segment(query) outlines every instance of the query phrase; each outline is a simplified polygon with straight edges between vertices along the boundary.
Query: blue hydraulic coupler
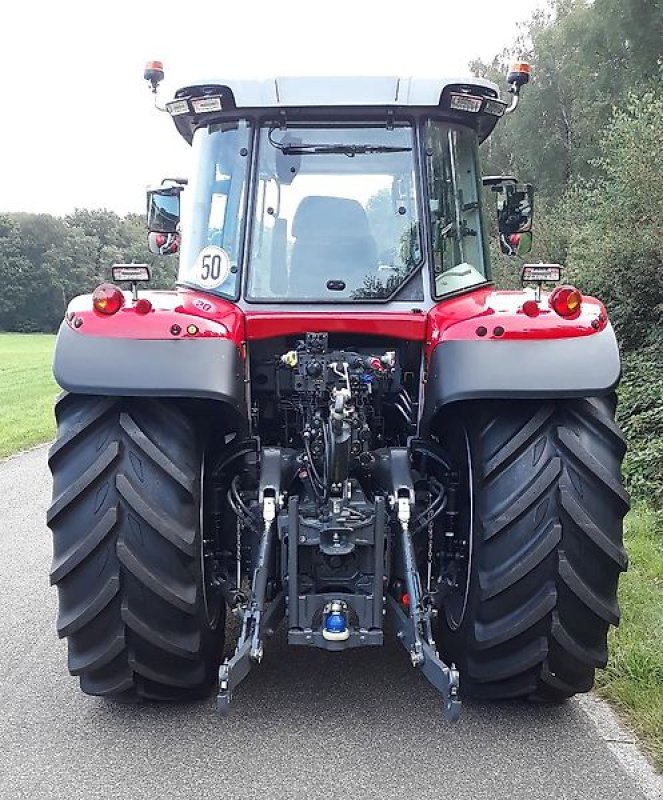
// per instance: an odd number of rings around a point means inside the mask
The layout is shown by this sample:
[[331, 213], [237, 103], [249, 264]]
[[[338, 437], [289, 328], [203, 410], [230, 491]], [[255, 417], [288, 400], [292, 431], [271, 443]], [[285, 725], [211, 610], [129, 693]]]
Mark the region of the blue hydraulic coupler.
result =
[[350, 634], [347, 623], [346, 610], [346, 604], [340, 601], [334, 601], [328, 606], [322, 632], [324, 639], [330, 641], [343, 641], [348, 639]]
[[334, 611], [328, 616], [325, 627], [328, 632], [335, 633], [343, 633], [346, 629], [347, 626], [345, 617], [342, 612], [338, 612]]

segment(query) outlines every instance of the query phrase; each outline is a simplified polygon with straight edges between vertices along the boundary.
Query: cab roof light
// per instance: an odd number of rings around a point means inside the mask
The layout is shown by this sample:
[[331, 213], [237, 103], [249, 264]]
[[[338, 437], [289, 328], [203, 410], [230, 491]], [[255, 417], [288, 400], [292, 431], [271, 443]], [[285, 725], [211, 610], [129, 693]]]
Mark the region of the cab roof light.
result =
[[473, 113], [480, 113], [484, 101], [484, 97], [458, 93], [451, 93], [449, 102], [451, 110]]
[[217, 95], [218, 96], [205, 96], [191, 99], [191, 104], [194, 113], [208, 113], [222, 110], [222, 101], [221, 97]]
[[172, 101], [166, 103], [166, 109], [171, 116], [178, 116], [184, 114], [189, 113], [189, 105], [188, 100], [184, 99], [181, 99]]
[[502, 117], [505, 113], [508, 105], [506, 102], [496, 99], [490, 98], [486, 98], [483, 110], [486, 113], [496, 117]]

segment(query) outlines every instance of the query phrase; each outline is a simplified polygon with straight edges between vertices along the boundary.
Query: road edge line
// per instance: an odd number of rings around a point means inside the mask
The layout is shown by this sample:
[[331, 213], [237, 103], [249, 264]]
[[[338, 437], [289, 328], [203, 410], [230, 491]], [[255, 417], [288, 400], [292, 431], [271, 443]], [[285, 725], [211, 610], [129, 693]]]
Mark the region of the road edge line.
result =
[[584, 694], [576, 697], [580, 707], [593, 724], [600, 739], [604, 741], [623, 769], [635, 782], [637, 786], [648, 800], [663, 800], [663, 779], [640, 749], [635, 735], [626, 728], [608, 702], [592, 694]]

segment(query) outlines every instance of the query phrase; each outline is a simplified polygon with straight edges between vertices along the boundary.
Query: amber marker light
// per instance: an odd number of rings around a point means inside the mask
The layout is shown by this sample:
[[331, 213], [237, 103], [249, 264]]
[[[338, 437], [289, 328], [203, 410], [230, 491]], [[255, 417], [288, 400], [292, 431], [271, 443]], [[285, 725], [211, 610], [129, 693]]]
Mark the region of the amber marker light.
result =
[[156, 90], [159, 84], [164, 78], [164, 71], [163, 62], [157, 60], [147, 61], [144, 70], [144, 79], [150, 83], [152, 87], [152, 90], [156, 92]]
[[512, 64], [508, 73], [507, 82], [510, 84], [515, 84], [519, 86], [523, 86], [529, 82], [531, 75], [531, 67], [529, 63], [524, 61], [519, 61]]
[[567, 319], [572, 319], [576, 318], [580, 315], [582, 300], [582, 296], [579, 290], [572, 286], [560, 286], [555, 289], [550, 296], [549, 303], [552, 309], [560, 316]]
[[124, 295], [121, 289], [113, 284], [105, 283], [97, 287], [92, 294], [92, 300], [93, 308], [99, 313], [108, 316], [115, 314], [124, 306], [125, 300]]

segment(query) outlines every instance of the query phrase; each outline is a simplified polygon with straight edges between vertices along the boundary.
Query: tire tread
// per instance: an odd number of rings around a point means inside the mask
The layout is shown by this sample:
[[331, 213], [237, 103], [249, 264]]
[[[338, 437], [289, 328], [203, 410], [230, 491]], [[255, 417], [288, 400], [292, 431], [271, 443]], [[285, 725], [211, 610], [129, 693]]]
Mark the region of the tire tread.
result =
[[203, 602], [200, 549], [200, 482], [194, 468], [201, 457], [193, 424], [174, 402], [143, 398], [100, 398], [65, 393], [55, 402], [59, 436], [50, 451], [49, 463], [53, 476], [53, 501], [46, 517], [53, 534], [53, 559], [49, 578], [59, 594], [58, 636], [67, 637], [69, 673], [78, 677], [83, 692], [125, 701], [189, 699], [202, 696], [214, 682], [223, 645], [224, 611], [210, 624]]
[[625, 450], [625, 440], [614, 420], [615, 398], [611, 396], [550, 402], [523, 401], [474, 404], [460, 420], [468, 420], [474, 467], [476, 529], [471, 590], [466, 618], [459, 628], [451, 629], [441, 614], [440, 650], [460, 667], [461, 691], [470, 696], [498, 699], [522, 697], [541, 702], [559, 702], [576, 693], [591, 690], [595, 669], [605, 667], [608, 658], [607, 630], [620, 622], [616, 590], [619, 574], [627, 568], [628, 560], [622, 541], [623, 518], [629, 506], [629, 497], [623, 486], [620, 469]]

